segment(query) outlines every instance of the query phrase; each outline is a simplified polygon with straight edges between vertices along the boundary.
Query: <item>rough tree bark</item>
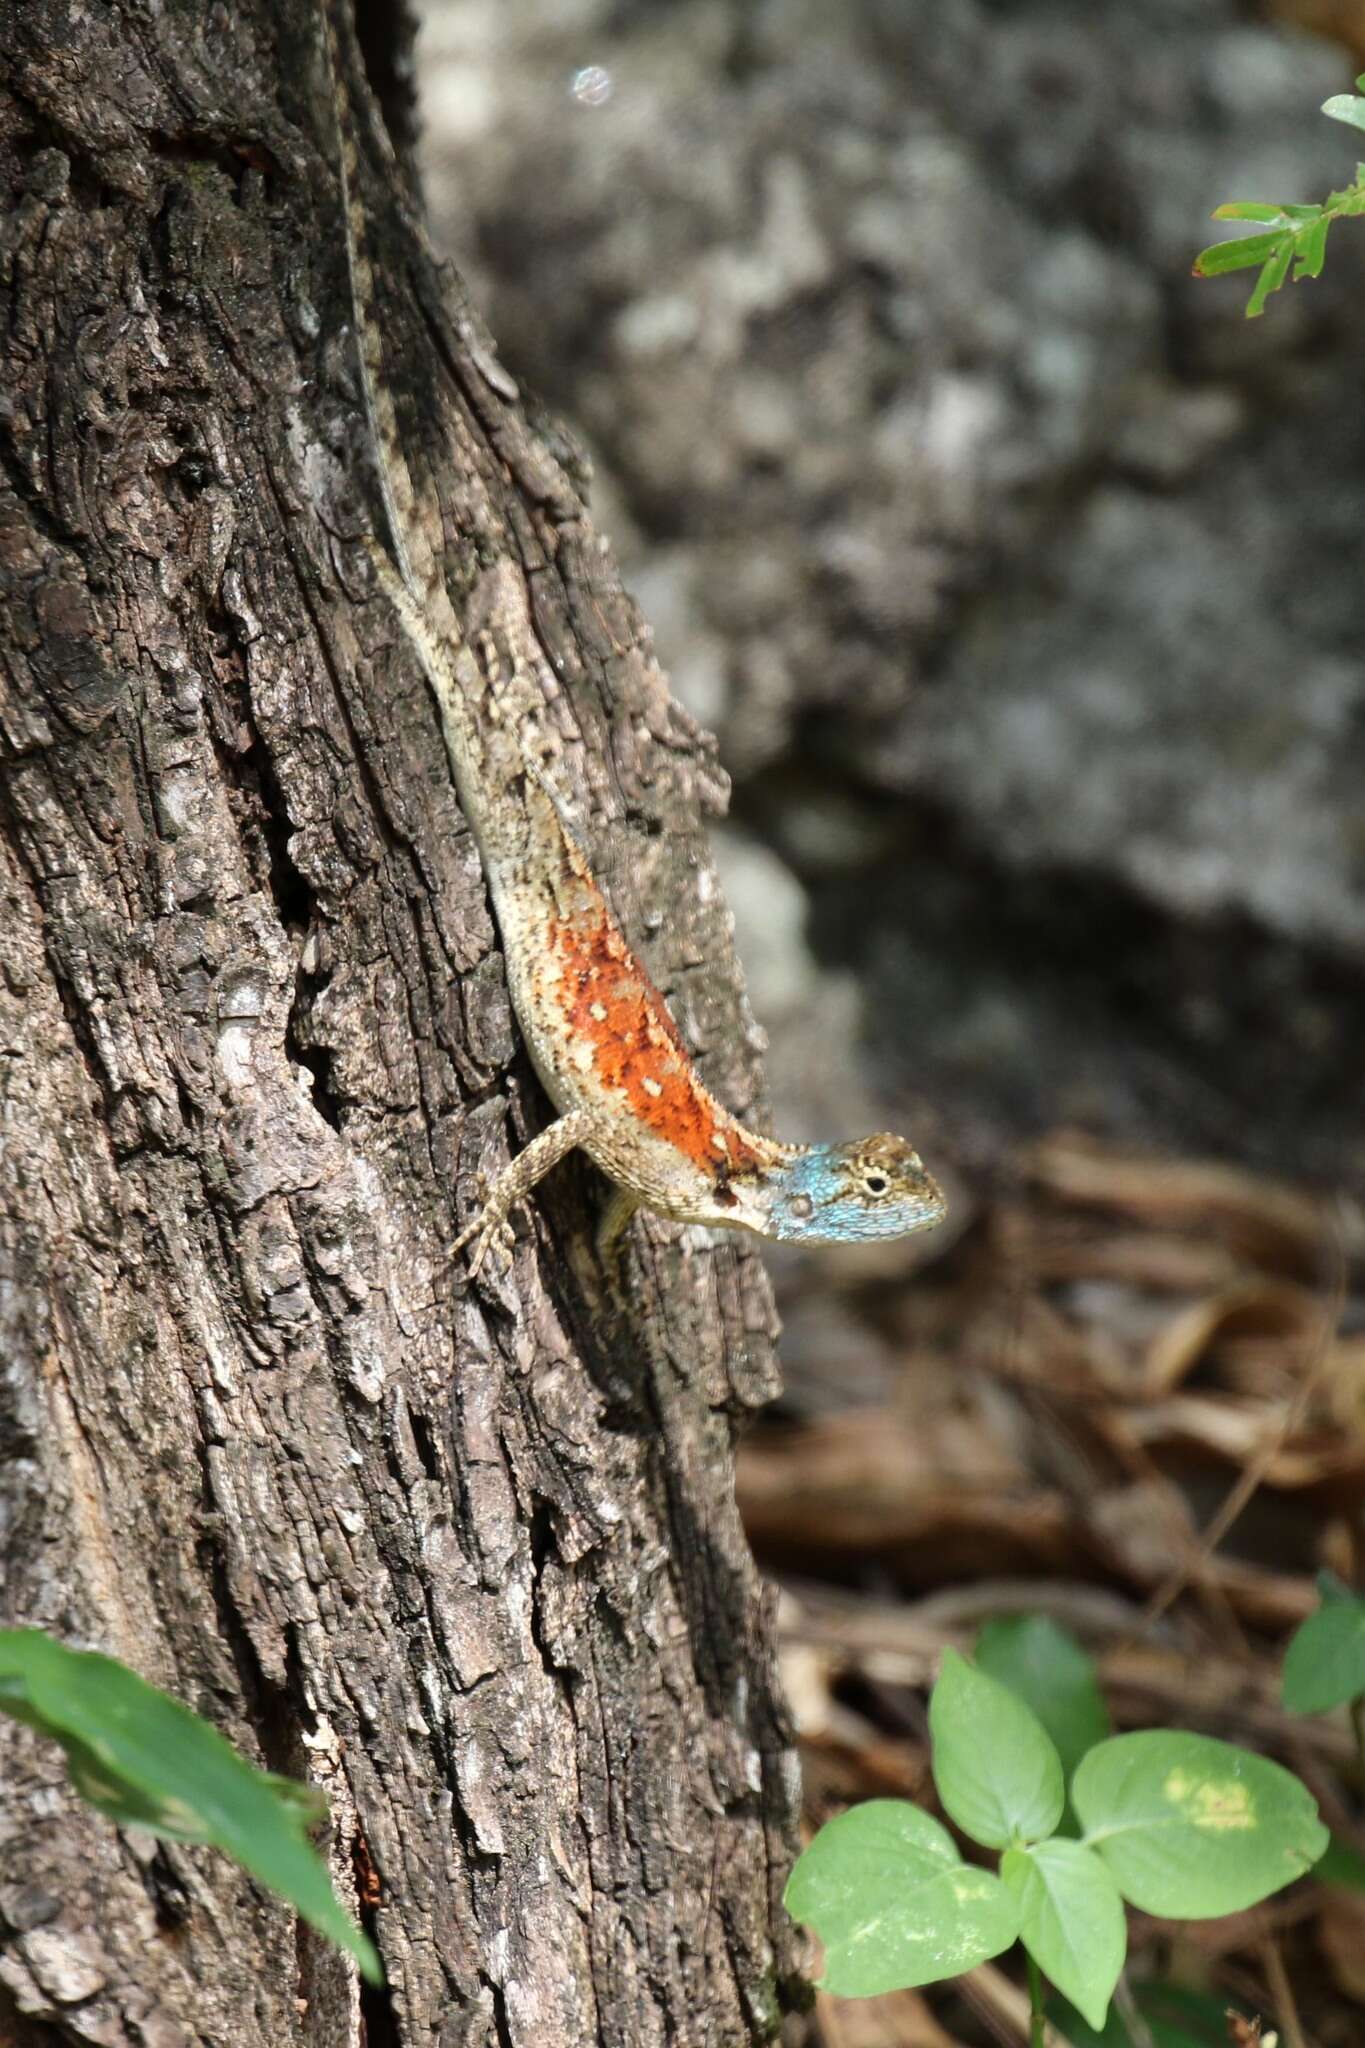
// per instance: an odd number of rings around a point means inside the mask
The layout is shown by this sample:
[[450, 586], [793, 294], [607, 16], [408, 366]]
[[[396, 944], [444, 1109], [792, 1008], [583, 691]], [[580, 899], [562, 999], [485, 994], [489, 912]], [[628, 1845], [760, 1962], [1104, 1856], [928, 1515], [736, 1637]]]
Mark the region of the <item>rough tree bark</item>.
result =
[[[792, 1847], [795, 1779], [765, 1605], [733, 1508], [730, 1450], [738, 1418], [773, 1392], [769, 1293], [752, 1256], [636, 1225], [636, 1314], [608, 1328], [569, 1272], [604, 1190], [585, 1167], [554, 1176], [506, 1284], [460, 1291], [445, 1250], [478, 1168], [546, 1115], [516, 1038], [475, 852], [458, 815], [432, 707], [382, 605], [347, 587], [344, 540], [375, 518], [349, 318], [325, 63], [314, 0], [155, 9], [18, 0], [0, 10], [5, 238], [0, 566], [7, 598], [0, 733], [3, 1272], [0, 1395], [0, 1611], [112, 1651], [210, 1717], [252, 1757], [321, 1782], [332, 1798], [332, 1864], [381, 1943], [390, 1989], [360, 1994], [341, 1961], [219, 1858], [123, 1835], [77, 1804], [51, 1746], [0, 1723], [0, 2041], [171, 2044], [747, 2043], [772, 2033], [793, 1959], [777, 1901]], [[698, 818], [724, 791], [709, 745], [671, 701], [640, 622], [584, 515], [571, 449], [526, 411], [470, 313], [439, 293], [376, 130], [367, 141], [401, 414], [444, 513], [456, 592], [493, 591], [498, 631], [538, 651], [601, 860], [714, 1089], [749, 1114], [758, 1054]]]

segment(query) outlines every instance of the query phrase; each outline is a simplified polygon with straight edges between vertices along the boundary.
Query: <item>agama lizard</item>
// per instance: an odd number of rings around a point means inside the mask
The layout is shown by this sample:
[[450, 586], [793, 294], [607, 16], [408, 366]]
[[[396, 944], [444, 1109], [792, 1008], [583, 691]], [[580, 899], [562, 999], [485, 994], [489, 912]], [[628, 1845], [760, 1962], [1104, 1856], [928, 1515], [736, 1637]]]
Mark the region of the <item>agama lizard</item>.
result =
[[598, 1229], [599, 1252], [611, 1263], [622, 1228], [640, 1205], [674, 1220], [744, 1230], [782, 1242], [835, 1243], [901, 1236], [937, 1224], [946, 1212], [941, 1192], [908, 1140], [886, 1133], [843, 1144], [787, 1145], [744, 1127], [704, 1086], [660, 992], [623, 934], [549, 777], [556, 736], [527, 716], [528, 693], [500, 684], [461, 634], [429, 536], [440, 524], [421, 517], [387, 388], [359, 195], [359, 160], [336, 25], [327, 4], [323, 10], [339, 137], [348, 264], [368, 423], [374, 437], [391, 554], [371, 540], [365, 550], [432, 688], [460, 803], [478, 848], [503, 945], [512, 1004], [536, 1072], [559, 1116], [515, 1158], [451, 1249], [472, 1243], [475, 1273], [491, 1248], [509, 1249], [511, 1212], [566, 1153], [580, 1146], [616, 1186]]

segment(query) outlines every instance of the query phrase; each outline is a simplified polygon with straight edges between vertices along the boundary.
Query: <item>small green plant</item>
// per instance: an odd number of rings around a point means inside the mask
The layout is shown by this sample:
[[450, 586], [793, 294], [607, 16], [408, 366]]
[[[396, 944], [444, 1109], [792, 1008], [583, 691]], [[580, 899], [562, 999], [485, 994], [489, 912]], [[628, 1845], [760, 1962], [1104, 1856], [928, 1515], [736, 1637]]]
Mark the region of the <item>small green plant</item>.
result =
[[[1194, 260], [1193, 275], [1210, 278], [1257, 265], [1261, 269], [1245, 310], [1248, 318], [1260, 316], [1270, 295], [1284, 284], [1292, 271], [1292, 283], [1322, 273], [1328, 230], [1334, 220], [1365, 214], [1365, 164], [1358, 164], [1354, 184], [1330, 194], [1320, 206], [1243, 201], [1226, 203], [1215, 209], [1212, 218], [1260, 224], [1263, 232], [1220, 242], [1202, 251]], [[1321, 112], [1360, 130], [1365, 125], [1365, 73], [1356, 79], [1357, 94], [1336, 95], [1324, 102]]]
[[1282, 1700], [1287, 1709], [1298, 1714], [1317, 1714], [1344, 1705], [1355, 1706], [1365, 1695], [1365, 1603], [1331, 1573], [1318, 1574], [1319, 1608], [1299, 1626], [1288, 1646], [1282, 1674]]
[[1318, 1575], [1320, 1607], [1299, 1626], [1289, 1644], [1282, 1673], [1282, 1700], [1287, 1709], [1298, 1714], [1318, 1714], [1343, 1706], [1349, 1707], [1360, 1763], [1365, 1770], [1365, 1603], [1329, 1571]]
[[326, 1817], [322, 1794], [302, 1783], [254, 1769], [207, 1722], [119, 1662], [96, 1652], [73, 1652], [36, 1628], [0, 1632], [0, 1709], [60, 1743], [72, 1783], [86, 1801], [121, 1825], [142, 1827], [159, 1836], [214, 1845], [293, 1905], [303, 1918], [353, 1957], [370, 1982], [383, 1982], [378, 1953], [336, 1900], [324, 1865], [307, 1838], [307, 1829]]
[[[1273, 1762], [1212, 1738], [1162, 1729], [1111, 1736], [1092, 1668], [1077, 1644], [1043, 1620], [998, 1623], [985, 1633], [976, 1664], [948, 1650], [928, 1707], [933, 1776], [944, 1811], [966, 1837], [999, 1855], [996, 1873], [964, 1860], [945, 1826], [909, 1802], [874, 1799], [826, 1823], [797, 1862], [784, 1897], [789, 1911], [825, 1942], [825, 1989], [858, 1998], [951, 1978], [1022, 1941], [1028, 1967], [1034, 2044], [1044, 2044], [1044, 1977], [1076, 2008], [1093, 2038], [1121, 2043], [1127, 2035], [1110, 2031], [1109, 2003], [1126, 1955], [1125, 1900], [1154, 1915], [1186, 1919], [1214, 1918], [1249, 1907], [1311, 1869], [1329, 1843], [1310, 1793], [1294, 1776]], [[1063, 1644], [1054, 1686], [1047, 1660]]]

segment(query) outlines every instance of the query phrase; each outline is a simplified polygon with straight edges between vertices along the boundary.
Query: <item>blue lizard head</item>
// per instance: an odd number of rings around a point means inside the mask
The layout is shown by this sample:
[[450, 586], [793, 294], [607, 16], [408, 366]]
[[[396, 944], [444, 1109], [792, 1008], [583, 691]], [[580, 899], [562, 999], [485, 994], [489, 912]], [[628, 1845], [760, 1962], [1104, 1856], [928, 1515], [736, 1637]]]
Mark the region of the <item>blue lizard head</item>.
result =
[[901, 1236], [933, 1226], [945, 1217], [946, 1205], [940, 1189], [908, 1142], [888, 1133], [856, 1141], [811, 1147], [796, 1154], [771, 1176], [769, 1233], [783, 1242], [836, 1243]]

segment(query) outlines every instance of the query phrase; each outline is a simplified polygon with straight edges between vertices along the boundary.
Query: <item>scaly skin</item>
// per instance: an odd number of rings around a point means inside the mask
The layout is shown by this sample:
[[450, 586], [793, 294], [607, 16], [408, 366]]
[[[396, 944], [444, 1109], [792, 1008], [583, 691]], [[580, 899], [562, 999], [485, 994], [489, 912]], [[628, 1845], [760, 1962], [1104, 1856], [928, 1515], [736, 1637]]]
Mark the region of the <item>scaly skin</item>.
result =
[[885, 1133], [847, 1144], [794, 1147], [748, 1130], [705, 1089], [662, 997], [630, 945], [591, 870], [545, 769], [558, 744], [544, 722], [544, 700], [517, 675], [500, 682], [462, 638], [440, 573], [440, 515], [419, 505], [383, 376], [382, 349], [358, 190], [358, 155], [337, 27], [328, 11], [325, 28], [340, 142], [346, 238], [366, 410], [377, 453], [391, 556], [371, 541], [365, 551], [432, 688], [462, 809], [477, 842], [505, 953], [511, 1000], [534, 1066], [560, 1116], [511, 1164], [453, 1248], [472, 1243], [471, 1268], [477, 1272], [491, 1248], [510, 1246], [509, 1214], [566, 1152], [580, 1145], [618, 1189], [598, 1232], [603, 1258], [612, 1264], [619, 1234], [637, 1205], [680, 1221], [738, 1229], [786, 1242], [837, 1243], [902, 1236], [937, 1224], [946, 1212], [941, 1192], [908, 1141]]
[[784, 1144], [747, 1129], [705, 1089], [662, 997], [631, 947], [594, 876], [545, 772], [512, 732], [495, 683], [466, 646], [452, 652], [432, 628], [383, 550], [367, 548], [377, 580], [393, 605], [433, 689], [461, 801], [478, 843], [504, 949], [513, 1006], [539, 1077], [561, 1116], [512, 1164], [454, 1247], [473, 1241], [476, 1272], [492, 1247], [508, 1244], [508, 1214], [567, 1151], [580, 1145], [621, 1191], [605, 1216], [598, 1243], [608, 1255], [634, 1207], [642, 1205], [675, 1220], [740, 1229], [783, 1242], [838, 1243], [909, 1234], [941, 1221], [946, 1209], [939, 1189], [908, 1141], [887, 1133], [846, 1144], [803, 1147]]

